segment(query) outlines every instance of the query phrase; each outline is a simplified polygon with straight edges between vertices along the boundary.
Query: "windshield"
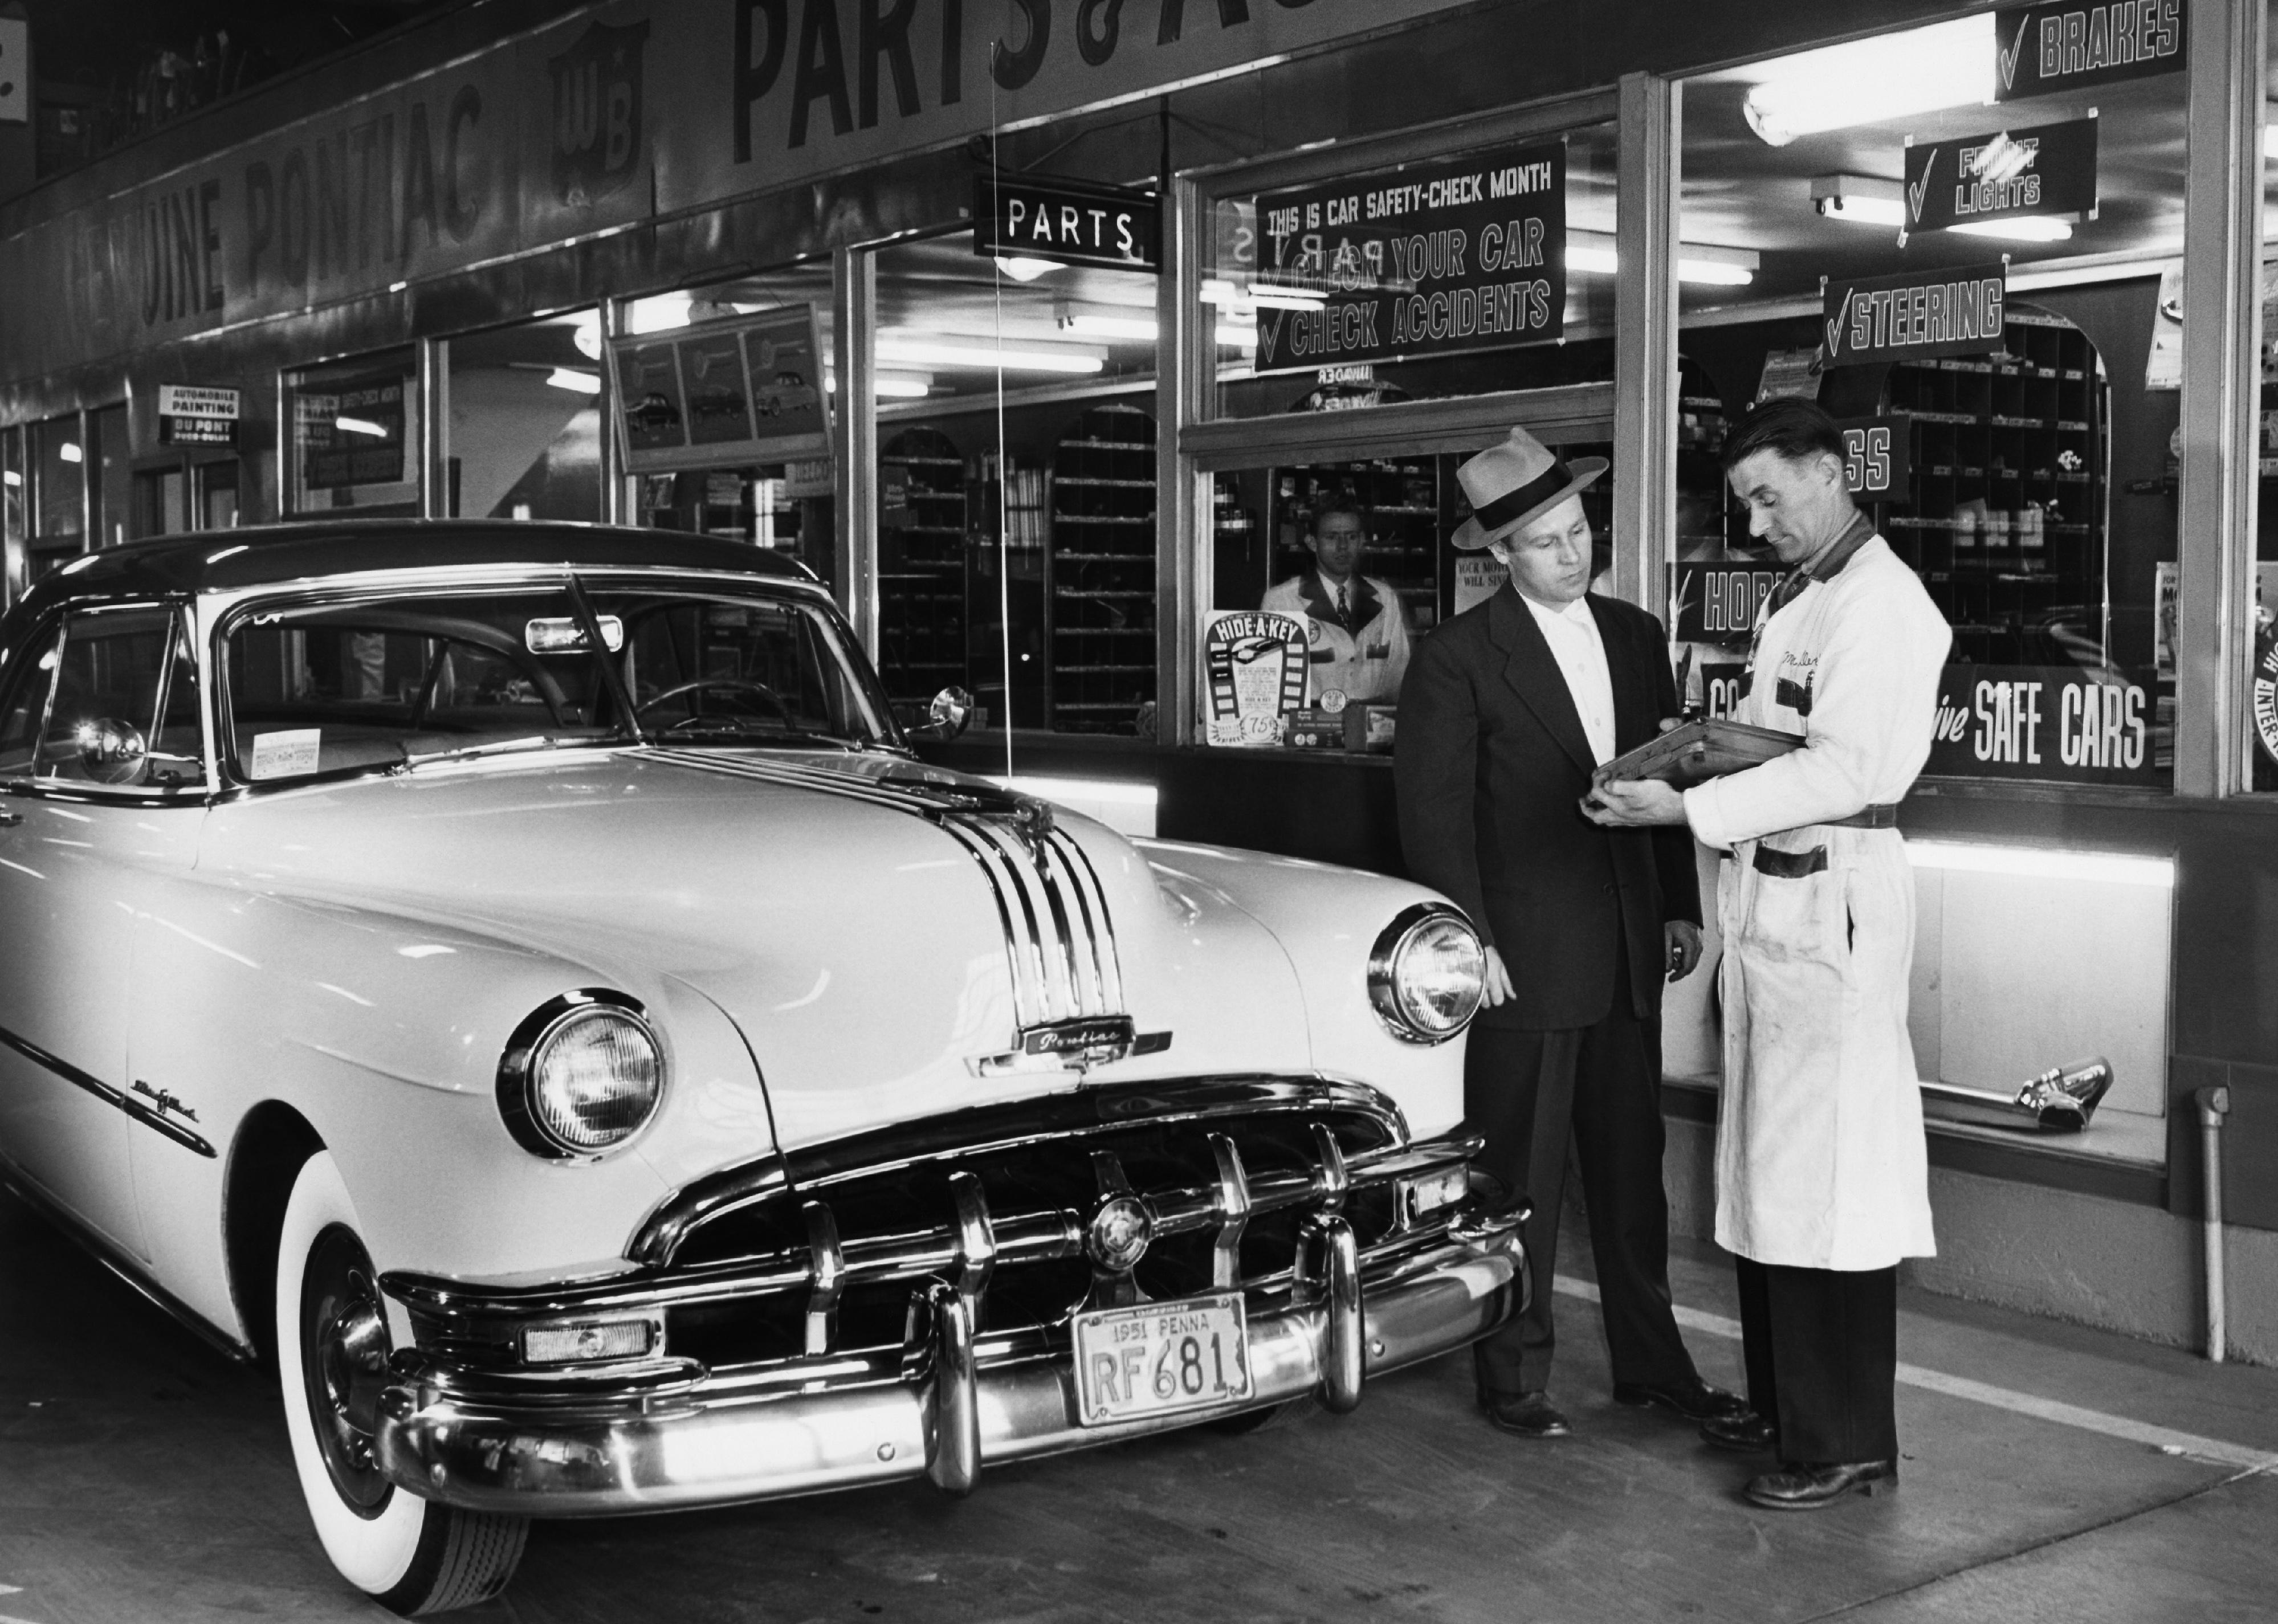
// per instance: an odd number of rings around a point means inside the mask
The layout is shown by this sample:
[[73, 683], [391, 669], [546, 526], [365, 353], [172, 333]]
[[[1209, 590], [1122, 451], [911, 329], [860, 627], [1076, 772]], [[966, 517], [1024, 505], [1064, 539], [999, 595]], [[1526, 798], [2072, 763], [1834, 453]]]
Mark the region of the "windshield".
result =
[[413, 591], [264, 604], [231, 620], [222, 637], [227, 713], [222, 734], [236, 776], [256, 782], [387, 767], [491, 751], [631, 742], [636, 734], [670, 745], [865, 746], [893, 740], [866, 667], [850, 655], [835, 620], [819, 606], [715, 585], [592, 576], [583, 581], [583, 602], [568, 584]]

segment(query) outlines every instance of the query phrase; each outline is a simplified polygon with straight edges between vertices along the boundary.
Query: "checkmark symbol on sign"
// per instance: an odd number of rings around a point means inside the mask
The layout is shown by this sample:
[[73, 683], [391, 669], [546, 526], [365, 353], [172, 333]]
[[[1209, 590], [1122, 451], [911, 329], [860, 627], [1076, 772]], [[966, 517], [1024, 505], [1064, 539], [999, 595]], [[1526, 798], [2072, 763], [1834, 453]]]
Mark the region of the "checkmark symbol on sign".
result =
[[1842, 306], [1835, 318], [1825, 323], [1827, 352], [1831, 358], [1838, 354], [1841, 347], [1841, 334], [1847, 323], [1848, 309], [1855, 294], [1855, 290], [1846, 290]]
[[1908, 187], [1909, 218], [1918, 225], [1922, 219], [1923, 204], [1934, 169], [1938, 149], [1935, 146], [1930, 149], [1921, 179]]
[[2031, 25], [2032, 19], [2030, 13], [2020, 23], [2016, 37], [2011, 47], [2005, 50], [1997, 46], [1997, 59], [2002, 80], [2002, 88], [2006, 90], [2014, 88], [2015, 68], [2020, 59], [2026, 33]]

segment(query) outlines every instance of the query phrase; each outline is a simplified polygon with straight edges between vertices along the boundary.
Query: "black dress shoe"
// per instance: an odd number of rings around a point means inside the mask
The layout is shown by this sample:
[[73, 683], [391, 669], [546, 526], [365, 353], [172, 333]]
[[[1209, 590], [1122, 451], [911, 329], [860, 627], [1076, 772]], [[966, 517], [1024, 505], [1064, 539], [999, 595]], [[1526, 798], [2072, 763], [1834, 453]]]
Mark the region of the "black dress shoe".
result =
[[1525, 1437], [1546, 1438], [1570, 1436], [1571, 1429], [1567, 1418], [1550, 1402], [1546, 1392], [1539, 1390], [1511, 1395], [1482, 1394], [1479, 1400], [1492, 1425], [1502, 1430]]
[[1724, 1448], [1745, 1452], [1755, 1452], [1777, 1447], [1778, 1437], [1777, 1424], [1770, 1419], [1745, 1409], [1737, 1414], [1709, 1419], [1702, 1423], [1698, 1431], [1704, 1441]]
[[1746, 1487], [1745, 1497], [1757, 1506], [1777, 1510], [1810, 1510], [1824, 1508], [1855, 1491], [1870, 1495], [1897, 1486], [1898, 1468], [1895, 1459], [1877, 1461], [1797, 1465], [1753, 1479]]
[[1731, 1418], [1749, 1414], [1746, 1402], [1739, 1396], [1706, 1383], [1696, 1376], [1678, 1382], [1656, 1384], [1616, 1383], [1612, 1395], [1617, 1403], [1634, 1407], [1661, 1406], [1696, 1422]]

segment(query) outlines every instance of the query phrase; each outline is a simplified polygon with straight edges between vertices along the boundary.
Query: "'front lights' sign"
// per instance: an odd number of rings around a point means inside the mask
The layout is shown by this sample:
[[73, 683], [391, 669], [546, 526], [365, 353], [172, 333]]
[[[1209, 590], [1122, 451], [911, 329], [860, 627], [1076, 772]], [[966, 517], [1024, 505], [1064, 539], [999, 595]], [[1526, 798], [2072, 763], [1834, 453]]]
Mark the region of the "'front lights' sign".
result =
[[2004, 349], [2007, 261], [1976, 266], [1922, 271], [1880, 278], [1823, 282], [1823, 339], [1828, 365], [1836, 366], [1999, 351]]
[[2095, 217], [2098, 210], [2098, 120], [2092, 109], [2088, 117], [2075, 120], [1919, 144], [1909, 136], [1905, 156], [1905, 217], [1899, 240], [1903, 244], [1908, 234], [2026, 217], [2072, 220]]

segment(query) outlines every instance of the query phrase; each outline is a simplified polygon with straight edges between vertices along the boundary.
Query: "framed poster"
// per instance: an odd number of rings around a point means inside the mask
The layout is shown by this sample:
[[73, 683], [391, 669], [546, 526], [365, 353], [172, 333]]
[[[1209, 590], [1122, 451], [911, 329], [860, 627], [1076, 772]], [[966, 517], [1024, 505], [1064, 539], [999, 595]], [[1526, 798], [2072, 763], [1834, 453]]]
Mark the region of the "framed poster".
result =
[[703, 322], [668, 334], [630, 336], [612, 340], [609, 350], [621, 405], [619, 420], [628, 472], [641, 473], [827, 459], [830, 453], [819, 324], [813, 304], [797, 304], [725, 320]]

